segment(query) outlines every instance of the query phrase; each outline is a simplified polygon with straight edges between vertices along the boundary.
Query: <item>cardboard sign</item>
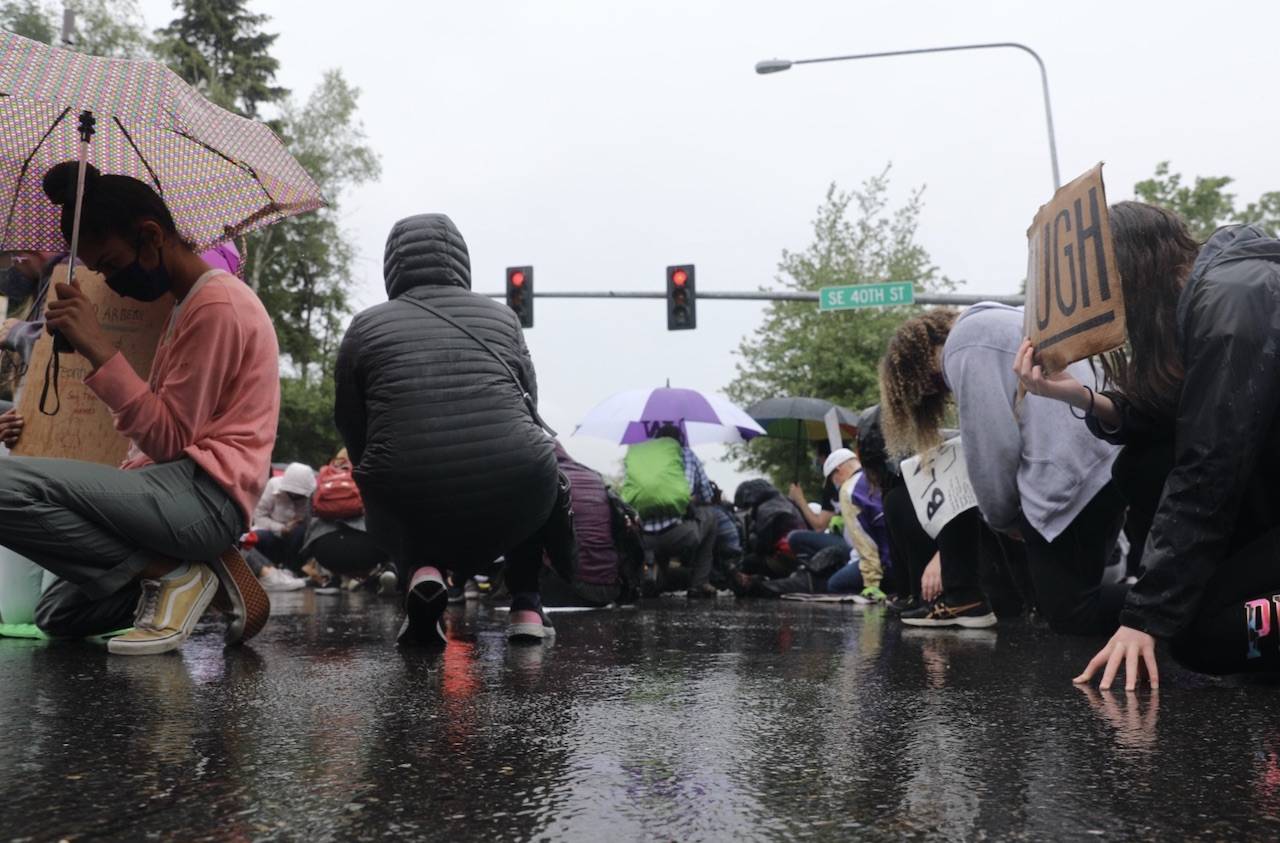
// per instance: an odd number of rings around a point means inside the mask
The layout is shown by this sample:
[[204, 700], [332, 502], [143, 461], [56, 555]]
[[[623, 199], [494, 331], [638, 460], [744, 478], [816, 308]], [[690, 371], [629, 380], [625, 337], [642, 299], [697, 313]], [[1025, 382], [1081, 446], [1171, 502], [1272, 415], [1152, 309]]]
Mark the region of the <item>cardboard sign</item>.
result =
[[1058, 190], [1051, 201], [1040, 208], [1028, 230], [1029, 257], [1025, 314], [1025, 332], [1035, 346], [1038, 360], [1048, 373], [1058, 372], [1073, 362], [1119, 347], [1125, 342], [1124, 309], [1120, 277], [1117, 271], [1102, 175], [1102, 163]]
[[[56, 415], [46, 416], [39, 411], [40, 396], [45, 384], [47, 367], [53, 354], [53, 338], [45, 332], [35, 344], [17, 405], [26, 423], [20, 440], [12, 451], [15, 455], [66, 458], [119, 466], [127, 454], [129, 442], [115, 430], [110, 411], [83, 382], [90, 372], [89, 361], [76, 353], [61, 354], [58, 396], [60, 408]], [[172, 296], [166, 295], [152, 304], [115, 295], [100, 276], [80, 268], [76, 273], [81, 289], [94, 305], [103, 328], [140, 377], [146, 379], [149, 375], [157, 344], [173, 306]], [[69, 268], [64, 264], [54, 270], [53, 283], [65, 282]], [[47, 408], [57, 405], [51, 387]]]
[[970, 482], [959, 437], [944, 442], [941, 446], [903, 461], [901, 465], [902, 475], [912, 499], [919, 522], [929, 536], [936, 539], [943, 528], [958, 515], [978, 505], [976, 495]]
[[830, 448], [832, 452], [844, 447], [843, 438], [843, 434], [840, 428], [839, 419], [839, 409], [833, 406], [824, 416], [823, 420], [827, 435]]

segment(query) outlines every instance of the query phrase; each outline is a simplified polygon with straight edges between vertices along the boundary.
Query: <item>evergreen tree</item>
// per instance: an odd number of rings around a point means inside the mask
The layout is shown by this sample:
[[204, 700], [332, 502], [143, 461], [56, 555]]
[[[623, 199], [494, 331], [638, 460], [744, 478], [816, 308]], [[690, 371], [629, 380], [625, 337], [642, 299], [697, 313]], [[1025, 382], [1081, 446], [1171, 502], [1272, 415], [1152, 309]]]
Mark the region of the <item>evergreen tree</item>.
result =
[[179, 15], [168, 26], [157, 31], [156, 54], [177, 73], [217, 104], [248, 117], [258, 117], [260, 105], [279, 102], [288, 94], [287, 90], [274, 84], [279, 63], [269, 52], [278, 35], [261, 32], [269, 16], [247, 12], [245, 0], [175, 0]]

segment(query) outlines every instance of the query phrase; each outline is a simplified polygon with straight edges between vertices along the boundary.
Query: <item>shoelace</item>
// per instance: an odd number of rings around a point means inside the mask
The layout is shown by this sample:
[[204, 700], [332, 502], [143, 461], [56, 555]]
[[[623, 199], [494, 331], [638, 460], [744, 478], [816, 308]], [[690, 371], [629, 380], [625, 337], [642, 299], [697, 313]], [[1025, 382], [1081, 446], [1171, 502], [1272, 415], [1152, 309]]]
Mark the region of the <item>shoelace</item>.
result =
[[134, 627], [140, 629], [153, 629], [161, 590], [161, 582], [154, 580], [143, 579], [141, 584], [142, 588], [142, 594], [135, 614]]

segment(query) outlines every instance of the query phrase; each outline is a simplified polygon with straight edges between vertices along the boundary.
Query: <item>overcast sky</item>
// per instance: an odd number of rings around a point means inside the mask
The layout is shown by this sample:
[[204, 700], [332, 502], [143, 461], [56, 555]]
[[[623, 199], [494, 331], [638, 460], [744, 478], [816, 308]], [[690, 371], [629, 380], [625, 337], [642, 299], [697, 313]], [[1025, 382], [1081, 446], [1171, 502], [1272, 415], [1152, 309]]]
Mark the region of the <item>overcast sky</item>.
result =
[[[1026, 228], [1052, 187], [1039, 75], [1032, 58], [1014, 50], [996, 50], [800, 67], [768, 77], [753, 73], [755, 61], [997, 41], [1022, 41], [1037, 50], [1047, 63], [1064, 182], [1103, 159], [1110, 201], [1131, 197], [1133, 185], [1165, 158], [1186, 175], [1232, 175], [1241, 200], [1280, 187], [1275, 157], [1280, 111], [1273, 106], [1280, 3], [1232, 3], [1230, 14], [1216, 14], [1203, 2], [827, 2], [734, 0], [414, 3], [259, 0], [250, 6], [271, 16], [282, 85], [305, 97], [326, 68], [339, 67], [363, 92], [361, 112], [371, 143], [382, 155], [383, 179], [350, 197], [343, 210], [361, 253], [355, 280], [361, 307], [384, 300], [380, 254], [392, 222], [417, 212], [446, 211], [459, 225], [470, 246], [475, 290], [500, 291], [506, 265], [533, 264], [538, 290], [661, 289], [666, 264], [695, 262], [700, 290], [751, 289], [772, 282], [782, 248], [803, 249], [828, 183], [854, 186], [892, 161], [895, 197], [927, 185], [921, 236], [936, 263], [967, 292], [1015, 294], [1026, 265]], [[662, 302], [541, 301], [528, 337], [540, 380], [543, 415], [566, 436], [592, 405], [620, 389], [671, 384], [718, 392], [732, 379], [738, 342], [760, 323], [761, 306], [702, 301], [695, 332], [668, 333]], [[622, 449], [589, 439], [567, 438], [570, 451], [600, 470], [613, 471]], [[163, 25], [174, 15], [167, 0], [142, 0], [149, 26]], [[741, 478], [708, 447], [709, 472], [728, 489]]]

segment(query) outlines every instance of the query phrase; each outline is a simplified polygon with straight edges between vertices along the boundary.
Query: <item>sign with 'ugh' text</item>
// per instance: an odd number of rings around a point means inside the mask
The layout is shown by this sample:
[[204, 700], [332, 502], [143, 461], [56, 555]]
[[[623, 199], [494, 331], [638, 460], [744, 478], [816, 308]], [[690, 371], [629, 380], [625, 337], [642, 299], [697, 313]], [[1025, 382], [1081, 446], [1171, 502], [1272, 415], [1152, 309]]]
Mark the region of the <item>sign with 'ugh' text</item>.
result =
[[1049, 372], [1058, 372], [1073, 362], [1119, 347], [1125, 342], [1124, 309], [1120, 277], [1117, 271], [1102, 174], [1102, 163], [1056, 191], [1051, 201], [1040, 208], [1028, 230], [1029, 256], [1025, 312], [1025, 332], [1036, 348], [1037, 361]]

